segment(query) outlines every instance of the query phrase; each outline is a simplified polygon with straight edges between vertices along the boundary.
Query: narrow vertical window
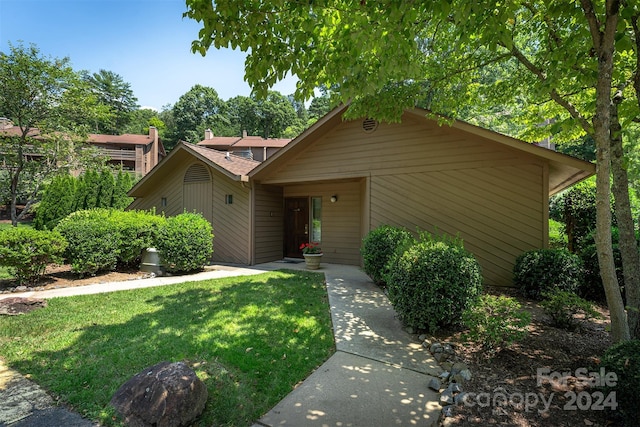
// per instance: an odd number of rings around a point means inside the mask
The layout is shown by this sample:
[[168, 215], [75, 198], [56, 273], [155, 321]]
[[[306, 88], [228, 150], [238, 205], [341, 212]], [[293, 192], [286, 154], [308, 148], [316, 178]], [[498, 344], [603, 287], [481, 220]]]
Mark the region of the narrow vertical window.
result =
[[312, 225], [311, 230], [311, 242], [321, 242], [321, 234], [322, 212], [322, 197], [311, 197], [311, 221]]

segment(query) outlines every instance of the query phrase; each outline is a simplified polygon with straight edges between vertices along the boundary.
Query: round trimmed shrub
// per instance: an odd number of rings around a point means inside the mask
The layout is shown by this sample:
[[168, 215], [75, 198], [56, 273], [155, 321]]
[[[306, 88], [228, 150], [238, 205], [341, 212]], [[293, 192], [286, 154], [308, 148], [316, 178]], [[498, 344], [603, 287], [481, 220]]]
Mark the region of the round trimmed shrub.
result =
[[208, 264], [213, 252], [213, 232], [211, 224], [200, 214], [194, 213], [184, 213], [174, 217], [167, 218], [166, 223], [159, 229], [156, 247], [166, 271], [171, 272], [187, 272], [201, 269]]
[[361, 254], [363, 258], [364, 272], [377, 284], [384, 287], [385, 281], [385, 277], [388, 272], [387, 264], [396, 251], [400, 248], [405, 247], [414, 242], [414, 238], [409, 231], [403, 228], [386, 225], [381, 225], [367, 234], [363, 240], [361, 250]]
[[134, 266], [139, 264], [143, 250], [155, 246], [160, 228], [167, 222], [165, 217], [143, 211], [112, 211], [109, 220], [115, 223], [118, 229], [119, 242], [118, 263], [121, 266]]
[[615, 392], [615, 400], [618, 406], [612, 413], [620, 417], [626, 426], [637, 426], [640, 419], [640, 405], [638, 405], [638, 399], [637, 394], [640, 389], [640, 340], [632, 340], [618, 343], [607, 349], [601, 360], [601, 366], [607, 373], [615, 373], [617, 378], [615, 385], [606, 385], [604, 393], [606, 397], [610, 393]]
[[461, 242], [428, 240], [422, 239], [393, 258], [389, 265], [389, 273], [387, 277], [388, 294], [391, 302], [405, 325], [418, 330], [425, 330], [432, 333], [438, 329], [458, 322], [463, 312], [478, 296], [482, 289], [482, 278], [480, 266], [472, 254], [464, 249]]
[[117, 224], [110, 220], [111, 211], [106, 209], [94, 209], [74, 212], [65, 218], [54, 229], [64, 236], [69, 244], [65, 253], [65, 257], [70, 264], [73, 272], [82, 275], [96, 273], [103, 270], [115, 270], [119, 255], [119, 245], [120, 239]]
[[539, 249], [525, 252], [517, 258], [514, 267], [514, 283], [522, 292], [527, 297], [539, 300], [543, 299], [543, 294], [556, 290], [562, 290], [574, 292], [580, 287], [584, 274], [582, 261], [578, 256], [561, 249]]
[[0, 265], [8, 267], [16, 278], [19, 284], [35, 284], [45, 272], [48, 263], [62, 263], [62, 256], [67, 246], [67, 242], [60, 233], [52, 231], [41, 231], [28, 227], [12, 227], [0, 232]]

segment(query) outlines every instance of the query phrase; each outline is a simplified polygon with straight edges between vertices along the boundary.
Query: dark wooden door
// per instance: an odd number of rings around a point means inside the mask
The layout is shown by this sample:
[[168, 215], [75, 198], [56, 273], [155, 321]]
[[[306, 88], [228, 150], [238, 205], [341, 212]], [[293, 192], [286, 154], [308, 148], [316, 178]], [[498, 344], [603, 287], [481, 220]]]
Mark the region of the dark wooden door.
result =
[[308, 198], [286, 198], [285, 201], [284, 232], [284, 253], [285, 257], [302, 257], [302, 253], [300, 249], [300, 245], [308, 241], [309, 237], [309, 203]]

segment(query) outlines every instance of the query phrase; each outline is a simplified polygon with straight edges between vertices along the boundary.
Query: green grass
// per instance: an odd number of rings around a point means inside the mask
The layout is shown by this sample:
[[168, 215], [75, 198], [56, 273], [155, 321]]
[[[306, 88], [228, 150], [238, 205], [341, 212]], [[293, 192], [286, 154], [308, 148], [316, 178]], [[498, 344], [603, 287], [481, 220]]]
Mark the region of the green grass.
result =
[[32, 379], [83, 415], [106, 425], [119, 425], [109, 404], [110, 398], [123, 383], [142, 369], [162, 361], [185, 361], [207, 385], [209, 396], [206, 408], [197, 426], [248, 426], [271, 408], [334, 352], [331, 322], [323, 275], [309, 272], [278, 271], [257, 275], [103, 294], [51, 299], [47, 308], [24, 315], [0, 317], [0, 354], [10, 366]]

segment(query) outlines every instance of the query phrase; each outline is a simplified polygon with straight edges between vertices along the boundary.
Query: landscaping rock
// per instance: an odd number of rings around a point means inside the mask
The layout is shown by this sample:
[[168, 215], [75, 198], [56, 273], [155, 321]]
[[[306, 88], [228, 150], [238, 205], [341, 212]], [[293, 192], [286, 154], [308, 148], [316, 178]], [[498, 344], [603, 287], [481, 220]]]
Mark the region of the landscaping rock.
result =
[[172, 363], [165, 361], [145, 369], [136, 375], [120, 387], [110, 402], [130, 427], [176, 427], [189, 425], [201, 414], [205, 406], [207, 398], [207, 390], [204, 384], [186, 364], [180, 362]]
[[36, 309], [47, 307], [47, 300], [36, 298], [27, 298], [13, 297], [0, 300], [0, 315], [17, 315], [26, 313]]
[[432, 378], [429, 382], [428, 387], [433, 390], [437, 392], [439, 392], [442, 387], [441, 382], [436, 378]]

